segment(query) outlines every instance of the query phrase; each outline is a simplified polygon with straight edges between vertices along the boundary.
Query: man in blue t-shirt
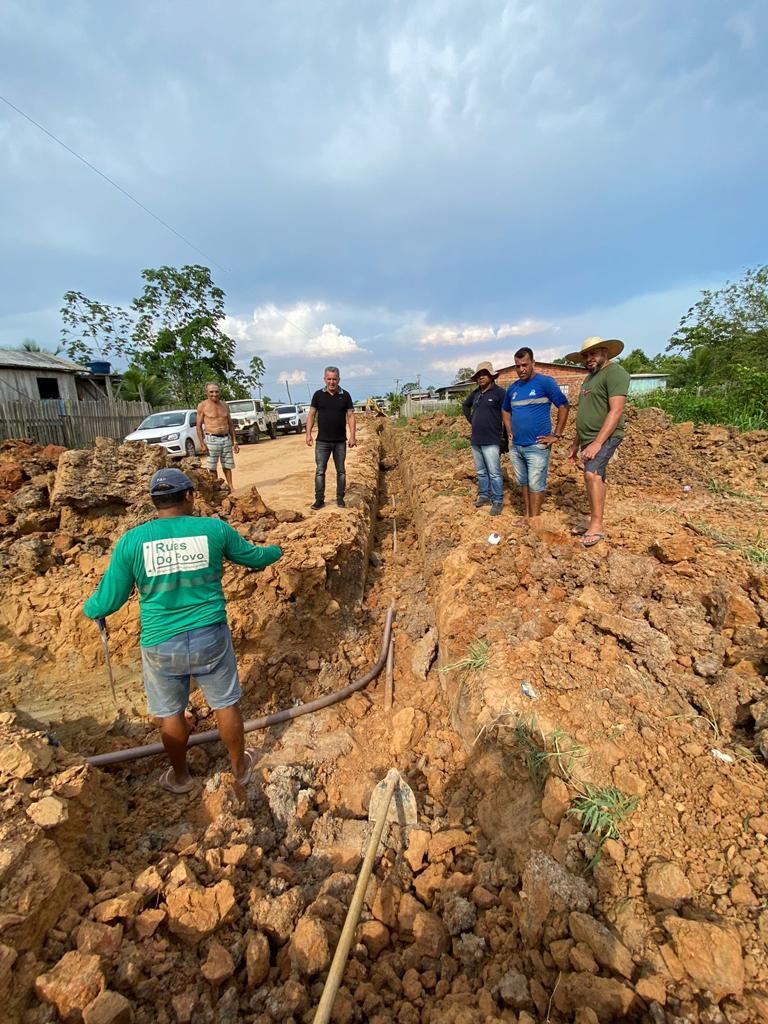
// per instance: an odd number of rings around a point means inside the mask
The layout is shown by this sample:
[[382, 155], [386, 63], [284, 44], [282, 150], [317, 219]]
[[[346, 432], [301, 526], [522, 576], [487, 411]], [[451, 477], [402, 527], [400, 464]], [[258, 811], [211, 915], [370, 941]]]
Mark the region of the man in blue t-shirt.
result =
[[[526, 346], [516, 352], [514, 358], [518, 381], [507, 388], [502, 410], [503, 421], [510, 439], [510, 457], [517, 484], [521, 487], [526, 519], [539, 515], [546, 487], [551, 445], [562, 438], [569, 413], [568, 400], [552, 377], [537, 372], [532, 350]], [[557, 409], [557, 420], [554, 432], [552, 432], [550, 408], [553, 404]]]

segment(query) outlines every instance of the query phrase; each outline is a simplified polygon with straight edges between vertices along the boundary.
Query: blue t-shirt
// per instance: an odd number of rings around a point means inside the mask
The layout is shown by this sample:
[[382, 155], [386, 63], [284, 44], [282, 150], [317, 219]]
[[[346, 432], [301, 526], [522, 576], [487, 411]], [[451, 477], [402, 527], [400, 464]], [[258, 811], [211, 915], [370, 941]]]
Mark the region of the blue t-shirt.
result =
[[518, 381], [508, 386], [503, 405], [503, 411], [511, 412], [513, 443], [522, 446], [535, 445], [537, 437], [550, 434], [552, 429], [551, 425], [550, 404], [560, 407], [568, 404], [568, 400], [552, 377], [537, 373], [527, 382]]

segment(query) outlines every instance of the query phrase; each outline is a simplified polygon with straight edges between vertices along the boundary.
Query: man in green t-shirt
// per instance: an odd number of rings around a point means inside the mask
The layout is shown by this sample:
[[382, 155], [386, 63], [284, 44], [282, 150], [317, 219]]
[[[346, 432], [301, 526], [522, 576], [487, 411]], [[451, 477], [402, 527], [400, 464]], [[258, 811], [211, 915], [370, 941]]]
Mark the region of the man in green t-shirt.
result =
[[241, 691], [221, 581], [224, 559], [255, 569], [264, 569], [283, 555], [279, 546], [258, 547], [244, 540], [231, 526], [219, 519], [194, 516], [194, 484], [180, 469], [158, 470], [151, 479], [149, 493], [159, 517], [129, 531], [118, 540], [107, 569], [95, 593], [84, 603], [84, 613], [105, 628], [103, 620], [126, 603], [135, 586], [138, 590], [141, 621], [140, 640], [145, 690], [150, 714], [160, 719], [161, 739], [172, 765], [160, 775], [160, 786], [173, 793], [186, 793], [194, 787], [185, 762], [190, 727], [185, 716], [191, 677], [195, 678], [214, 714], [219, 732], [228, 752], [235, 777], [243, 786], [249, 781], [255, 758], [245, 747], [243, 721], [239, 706]]
[[576, 438], [568, 455], [569, 461], [582, 463], [590, 509], [590, 519], [587, 526], [574, 529], [574, 535], [580, 536], [583, 547], [591, 547], [605, 538], [603, 523], [606, 492], [605, 476], [607, 465], [621, 442], [624, 434], [624, 407], [631, 377], [623, 367], [609, 361], [623, 350], [623, 341], [591, 337], [584, 341], [579, 352], [567, 354], [566, 360], [570, 362], [583, 362], [589, 372], [581, 387], [576, 417]]

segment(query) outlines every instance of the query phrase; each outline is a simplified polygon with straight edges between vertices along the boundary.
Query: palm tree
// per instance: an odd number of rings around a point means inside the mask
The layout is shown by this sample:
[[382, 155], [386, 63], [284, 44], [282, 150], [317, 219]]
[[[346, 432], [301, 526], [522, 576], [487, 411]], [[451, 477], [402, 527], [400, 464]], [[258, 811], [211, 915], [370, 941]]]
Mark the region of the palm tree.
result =
[[57, 357], [64, 349], [62, 345], [57, 345], [56, 349], [51, 353], [50, 350], [44, 348], [33, 339], [26, 338], [16, 350], [34, 353], [40, 353], [52, 354]]
[[165, 381], [153, 374], [149, 374], [137, 367], [128, 367], [124, 374], [117, 393], [117, 397], [127, 401], [144, 400], [154, 407], [166, 405], [171, 399], [170, 389]]

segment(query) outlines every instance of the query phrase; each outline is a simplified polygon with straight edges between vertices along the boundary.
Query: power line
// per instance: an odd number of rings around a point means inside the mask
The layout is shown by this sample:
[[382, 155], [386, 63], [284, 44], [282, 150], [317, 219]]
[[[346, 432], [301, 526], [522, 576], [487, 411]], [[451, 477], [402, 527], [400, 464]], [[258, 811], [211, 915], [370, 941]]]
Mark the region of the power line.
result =
[[4, 96], [0, 94], [0, 100], [46, 135], [78, 160], [111, 185], [156, 221], [200, 255], [223, 271], [226, 269], [192, 242], [128, 191], [93, 164], [69, 146], [49, 130]]
[[[206, 260], [226, 274], [231, 272], [198, 247], [190, 240], [110, 177], [60, 139], [53, 133], [0, 93], [0, 100], [55, 142], [71, 155], [115, 188], [132, 202]], [[306, 337], [311, 338], [310, 334], [283, 314], [275, 305], [275, 312], [287, 323]]]

